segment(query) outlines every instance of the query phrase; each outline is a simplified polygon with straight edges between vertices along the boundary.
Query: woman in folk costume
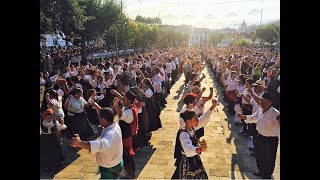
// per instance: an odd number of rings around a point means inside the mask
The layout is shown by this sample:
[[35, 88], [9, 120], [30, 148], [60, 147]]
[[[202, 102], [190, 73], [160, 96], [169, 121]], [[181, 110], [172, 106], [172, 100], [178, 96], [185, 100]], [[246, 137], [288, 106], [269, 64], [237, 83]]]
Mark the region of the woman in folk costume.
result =
[[[91, 106], [90, 105], [87, 109], [86, 107], [86, 111], [88, 115], [88, 118], [89, 122], [95, 125], [99, 125], [99, 121], [97, 117], [97, 113], [95, 107]], [[103, 90], [103, 93], [99, 96], [98, 97], [97, 93], [95, 89], [89, 89], [87, 93], [87, 97], [89, 97], [88, 100], [88, 102], [94, 102], [98, 103], [98, 101], [102, 100], [104, 97], [105, 92]]]
[[59, 122], [55, 119], [54, 118], [54, 113], [52, 109], [48, 109], [43, 112], [40, 127], [40, 167], [46, 169], [52, 168], [56, 165], [58, 165], [65, 160], [66, 157], [60, 144], [60, 139], [58, 139], [59, 132], [62, 128], [62, 127]]
[[154, 111], [158, 111], [154, 102], [154, 89], [150, 80], [150, 79], [147, 78], [143, 80], [142, 87], [143, 95], [145, 98], [145, 104], [148, 116], [149, 122], [149, 128], [147, 128], [151, 131], [155, 131], [162, 127], [161, 121], [160, 118], [160, 112], [156, 112]]
[[[208, 97], [204, 97], [202, 96], [203, 92], [207, 89], [205, 87], [200, 90], [200, 87], [196, 86], [194, 86], [191, 91], [196, 94], [198, 95], [196, 106], [198, 110], [197, 115], [198, 113], [198, 117], [199, 117], [203, 114], [204, 110], [204, 106], [207, 101], [211, 99], [212, 99], [213, 95], [213, 87], [210, 87], [210, 95]], [[196, 131], [197, 135], [197, 138], [202, 138], [200, 137], [204, 136], [204, 128], [201, 128]]]
[[[121, 129], [122, 134], [123, 148], [123, 153], [124, 167], [127, 173], [127, 177], [126, 178], [130, 179], [135, 178], [135, 163], [133, 157], [135, 153], [133, 149], [132, 142], [132, 136], [137, 135], [138, 127], [138, 111], [134, 104], [136, 98], [134, 94], [133, 93], [129, 91], [123, 96], [115, 90], [111, 90], [110, 92], [116, 96], [113, 101], [113, 104], [116, 112], [119, 118], [119, 125]], [[121, 110], [118, 103], [121, 99], [122, 101], [123, 109]]]
[[137, 109], [138, 119], [138, 131], [137, 135], [132, 137], [132, 141], [134, 150], [136, 151], [143, 147], [147, 145], [146, 133], [144, 125], [143, 118], [141, 96], [140, 88], [138, 86], [134, 86], [129, 88], [129, 91], [136, 95], [136, 99], [134, 103], [134, 105]]
[[180, 151], [180, 155], [176, 162], [177, 167], [171, 179], [209, 179], [201, 161], [199, 154], [205, 151], [207, 147], [205, 140], [202, 140], [199, 144], [199, 140], [196, 136], [195, 131], [200, 128], [205, 126], [209, 122], [211, 114], [217, 104], [217, 100], [212, 100], [212, 105], [199, 119], [197, 114], [193, 111], [186, 111], [180, 114], [180, 117], [184, 120], [186, 125], [180, 129], [178, 136], [180, 141], [176, 142], [175, 149]]
[[66, 116], [70, 124], [69, 126], [68, 124], [68, 138], [70, 138], [75, 134], [79, 134], [81, 138], [85, 140], [89, 137], [94, 134], [94, 132], [88, 121], [87, 113], [85, 112], [85, 108], [91, 105], [91, 103], [86, 101], [82, 96], [83, 92], [82, 89], [76, 88], [70, 92], [70, 95], [67, 99], [64, 105], [64, 108], [68, 110], [67, 116]]
[[[183, 103], [186, 104], [186, 107], [181, 110], [180, 114], [186, 111], [194, 111], [197, 115], [200, 119], [201, 117], [198, 116], [198, 114], [200, 111], [198, 107], [196, 106], [198, 97], [197, 94], [193, 93], [187, 93], [183, 98]], [[183, 118], [180, 115], [179, 120], [180, 127], [178, 131], [177, 130], [176, 140], [176, 144], [174, 152], [174, 157], [176, 160], [175, 165], [176, 167], [180, 159], [181, 155], [181, 151], [178, 147], [177, 144], [181, 143], [179, 141], [180, 128], [181, 130], [186, 124]], [[204, 115], [203, 113], [202, 117]], [[202, 127], [198, 128], [201, 129], [201, 128]]]

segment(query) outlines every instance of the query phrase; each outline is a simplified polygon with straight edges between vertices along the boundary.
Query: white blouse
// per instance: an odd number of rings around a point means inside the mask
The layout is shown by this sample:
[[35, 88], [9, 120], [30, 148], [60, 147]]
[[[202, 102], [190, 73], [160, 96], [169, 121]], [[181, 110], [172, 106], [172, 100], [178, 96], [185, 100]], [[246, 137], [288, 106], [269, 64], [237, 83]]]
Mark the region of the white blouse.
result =
[[[58, 101], [55, 99], [50, 99], [51, 103], [52, 101], [53, 106], [50, 106], [50, 109], [51, 107], [54, 113], [54, 116], [56, 119], [61, 117], [64, 118], [65, 114], [64, 116], [64, 112], [62, 108], [62, 100]], [[62, 99], [62, 97], [60, 96], [57, 97], [60, 99]]]
[[130, 109], [132, 108], [127, 109], [126, 110], [124, 106], [123, 108], [122, 113], [122, 117], [121, 115], [120, 120], [122, 120], [129, 124], [132, 122], [133, 122], [134, 119], [132, 110]]
[[70, 101], [69, 105], [68, 110], [74, 113], [82, 113], [84, 110], [84, 105], [88, 102], [82, 97], [81, 97], [78, 99], [77, 99], [73, 96], [72, 95]]
[[40, 86], [45, 85], [46, 81], [42, 78], [40, 76]]
[[153, 94], [152, 90], [150, 88], [146, 89], [146, 91], [144, 93], [144, 94], [147, 98], [151, 98]]

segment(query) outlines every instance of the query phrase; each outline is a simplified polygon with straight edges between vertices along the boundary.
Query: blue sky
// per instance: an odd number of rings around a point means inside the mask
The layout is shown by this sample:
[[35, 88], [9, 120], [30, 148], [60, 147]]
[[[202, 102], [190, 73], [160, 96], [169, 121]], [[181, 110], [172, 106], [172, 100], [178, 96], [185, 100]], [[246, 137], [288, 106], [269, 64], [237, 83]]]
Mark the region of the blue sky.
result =
[[132, 19], [139, 15], [150, 17], [161, 17], [163, 24], [179, 25], [183, 24], [214, 29], [227, 28], [225, 27], [234, 28], [238, 28], [240, 23], [244, 20], [246, 21], [248, 25], [260, 23], [261, 11], [262, 9], [262, 23], [266, 23], [271, 21], [280, 19], [280, 0], [123, 0], [124, 10], [125, 14]]

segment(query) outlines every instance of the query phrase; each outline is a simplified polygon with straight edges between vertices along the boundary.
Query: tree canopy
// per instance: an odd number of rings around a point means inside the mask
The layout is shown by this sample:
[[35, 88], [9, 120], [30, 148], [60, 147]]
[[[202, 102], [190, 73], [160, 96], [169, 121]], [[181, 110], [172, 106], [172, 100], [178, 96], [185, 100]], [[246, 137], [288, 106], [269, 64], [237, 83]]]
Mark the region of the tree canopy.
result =
[[140, 22], [148, 24], [162, 24], [162, 20], [158, 17], [154, 18], [148, 17], [144, 17], [140, 15], [137, 15], [135, 19], [137, 22]]
[[256, 36], [264, 42], [266, 42], [272, 45], [275, 43], [279, 44], [280, 42], [280, 26], [276, 24], [270, 24], [268, 25], [262, 26], [257, 28], [256, 31]]

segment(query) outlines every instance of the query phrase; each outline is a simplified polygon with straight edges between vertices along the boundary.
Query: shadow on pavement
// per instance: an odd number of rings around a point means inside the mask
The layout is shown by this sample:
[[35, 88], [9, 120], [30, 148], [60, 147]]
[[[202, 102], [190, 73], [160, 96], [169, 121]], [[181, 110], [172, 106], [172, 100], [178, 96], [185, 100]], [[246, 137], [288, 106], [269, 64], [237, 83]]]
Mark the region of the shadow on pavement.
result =
[[76, 153], [81, 149], [77, 149], [70, 146], [70, 142], [65, 135], [62, 135], [63, 141], [63, 149], [65, 152], [67, 156], [66, 160], [58, 167], [52, 168], [54, 169], [46, 170], [41, 170], [40, 168], [40, 179], [53, 179], [56, 174], [76, 160], [80, 155]]
[[140, 150], [135, 152], [137, 153], [134, 155], [134, 159], [136, 168], [135, 174], [137, 178], [141, 172], [144, 168], [155, 151], [157, 149], [153, 148], [153, 145], [149, 145], [144, 147]]

